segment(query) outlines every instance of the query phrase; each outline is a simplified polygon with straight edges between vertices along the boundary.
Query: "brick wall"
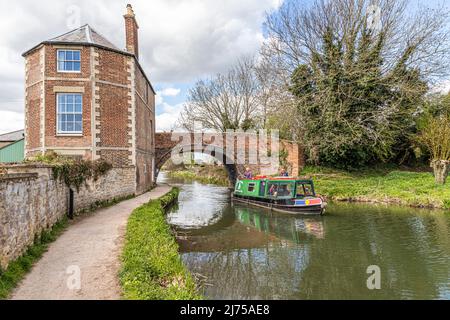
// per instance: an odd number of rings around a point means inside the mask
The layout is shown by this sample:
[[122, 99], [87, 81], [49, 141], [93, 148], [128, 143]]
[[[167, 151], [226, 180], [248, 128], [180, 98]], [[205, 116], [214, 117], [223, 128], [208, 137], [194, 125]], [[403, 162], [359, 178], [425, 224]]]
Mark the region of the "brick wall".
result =
[[[248, 164], [250, 155], [255, 156], [255, 150], [258, 150], [260, 141], [253, 139], [245, 139], [245, 142], [235, 138], [234, 141], [234, 158], [236, 159], [237, 155], [241, 154], [246, 163], [245, 165], [237, 165], [236, 168], [238, 172], [242, 173], [246, 166], [250, 167], [254, 174], [276, 174], [269, 165], [256, 164]], [[156, 133], [155, 142], [156, 140], [156, 166], [158, 171], [170, 157], [170, 151], [180, 142], [176, 141], [172, 141], [172, 135], [183, 136], [183, 143], [187, 142], [184, 139], [194, 141], [194, 136], [191, 132], [190, 137], [182, 133]], [[280, 140], [279, 146], [280, 150], [284, 149], [288, 152], [287, 160], [289, 173], [294, 176], [298, 176], [299, 172], [305, 165], [303, 148], [299, 145], [290, 141]], [[222, 141], [216, 144], [210, 140], [211, 137], [203, 136], [203, 142], [207, 145], [215, 145], [221, 148], [227, 144], [226, 138], [222, 137]], [[267, 150], [271, 149], [270, 138], [267, 142]]]
[[96, 66], [96, 71], [97, 79], [96, 83], [98, 111], [96, 116], [97, 138], [96, 146], [98, 155], [112, 163], [115, 167], [122, 166], [128, 166], [133, 164], [131, 158], [131, 130], [129, 127], [130, 119], [129, 102], [129, 96], [131, 83], [129, 78], [128, 67], [128, 57], [121, 54], [96, 48], [95, 50], [98, 55], [98, 63]]
[[135, 77], [136, 85], [135, 87], [136, 121], [135, 129], [136, 139], [135, 143], [136, 147], [136, 168], [137, 192], [140, 193], [147, 191], [154, 183], [153, 170], [154, 152], [155, 142], [154, 138], [155, 134], [155, 96], [149, 84], [142, 73], [139, 68], [134, 69], [136, 73]]
[[[54, 77], [68, 79], [87, 79], [91, 76], [90, 55], [90, 48], [83, 46], [66, 46], [46, 45], [45, 47], [46, 51], [45, 56], [46, 56], [45, 67], [45, 75], [48, 77]], [[59, 49], [80, 50], [81, 58], [81, 72], [79, 73], [57, 72], [57, 50]]]
[[[92, 91], [91, 82], [83, 81], [64, 81], [46, 80], [45, 85], [45, 115], [45, 146], [49, 149], [56, 149], [59, 147], [81, 147], [90, 148], [92, 144], [91, 119]], [[83, 92], [79, 92], [83, 94], [82, 119], [82, 136], [74, 136], [57, 135], [57, 92], [54, 90], [64, 93], [65, 90], [60, 88], [66, 88], [69, 87], [83, 88]], [[86, 154], [84, 158], [88, 158]]]

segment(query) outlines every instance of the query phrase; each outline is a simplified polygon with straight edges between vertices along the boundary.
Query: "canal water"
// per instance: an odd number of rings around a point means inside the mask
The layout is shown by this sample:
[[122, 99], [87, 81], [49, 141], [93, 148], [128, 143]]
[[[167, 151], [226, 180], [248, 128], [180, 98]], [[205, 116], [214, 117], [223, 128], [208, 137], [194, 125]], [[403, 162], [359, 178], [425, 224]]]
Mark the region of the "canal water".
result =
[[[284, 215], [257, 208], [234, 204], [230, 200], [230, 191], [226, 188], [167, 179], [162, 172], [160, 181], [179, 185], [181, 189], [178, 205], [168, 213], [168, 221], [175, 228], [183, 262], [198, 277], [204, 295], [211, 299], [450, 299], [450, 213], [406, 208], [353, 204], [331, 204], [324, 217], [308, 217]], [[367, 280], [373, 273], [367, 274], [368, 266], [378, 266], [380, 271], [380, 289], [369, 290]], [[371, 277], [370, 284], [375, 283]]]

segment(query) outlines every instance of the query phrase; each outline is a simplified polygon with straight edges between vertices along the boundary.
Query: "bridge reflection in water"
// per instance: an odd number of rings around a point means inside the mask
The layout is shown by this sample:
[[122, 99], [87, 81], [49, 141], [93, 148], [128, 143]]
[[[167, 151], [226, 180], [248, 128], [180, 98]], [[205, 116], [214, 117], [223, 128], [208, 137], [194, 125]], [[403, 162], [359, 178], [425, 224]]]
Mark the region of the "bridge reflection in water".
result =
[[[447, 213], [405, 208], [391, 208], [349, 204], [331, 205], [324, 217], [301, 217], [271, 213], [262, 209], [230, 204], [228, 189], [194, 183], [182, 185], [179, 206], [168, 215], [168, 219], [175, 227], [183, 260], [188, 269], [205, 277], [203, 292], [209, 298], [224, 299], [450, 299], [450, 217]], [[368, 275], [365, 270], [371, 265], [379, 265], [382, 275], [381, 290], [368, 290], [366, 284]]]

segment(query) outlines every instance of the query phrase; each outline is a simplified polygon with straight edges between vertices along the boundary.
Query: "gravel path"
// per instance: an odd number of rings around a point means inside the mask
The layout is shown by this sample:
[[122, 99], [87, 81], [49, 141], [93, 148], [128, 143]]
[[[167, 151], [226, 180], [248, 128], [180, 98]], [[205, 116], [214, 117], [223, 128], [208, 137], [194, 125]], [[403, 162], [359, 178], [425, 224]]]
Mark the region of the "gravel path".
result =
[[79, 299], [120, 299], [121, 293], [118, 277], [120, 265], [120, 255], [128, 218], [133, 210], [152, 199], [158, 198], [172, 189], [167, 186], [159, 186], [150, 192], [129, 200], [124, 201], [114, 206], [96, 211], [93, 215], [81, 219], [71, 224], [65, 232], [53, 243], [49, 247], [47, 251], [13, 293], [12, 299], [74, 300]]

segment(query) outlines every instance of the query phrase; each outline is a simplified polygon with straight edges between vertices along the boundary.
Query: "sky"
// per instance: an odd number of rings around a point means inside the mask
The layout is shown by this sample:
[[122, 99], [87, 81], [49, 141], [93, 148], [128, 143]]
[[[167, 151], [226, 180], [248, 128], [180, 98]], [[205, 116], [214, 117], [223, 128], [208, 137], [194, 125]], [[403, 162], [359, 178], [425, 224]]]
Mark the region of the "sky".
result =
[[262, 26], [266, 13], [277, 8], [280, 4], [280, 0], [228, 0], [224, 1], [210, 0], [84, 0], [32, 1], [28, 0], [14, 1], [0, 0], [1, 9], [0, 14], [0, 133], [23, 129], [24, 125], [24, 59], [21, 54], [40, 42], [54, 37], [87, 23], [121, 49], [125, 47], [125, 33], [123, 16], [126, 10], [126, 3], [132, 3], [139, 26], [140, 62], [157, 92], [156, 123], [156, 130], [170, 130], [176, 120], [189, 88], [200, 78], [224, 71], [242, 55], [256, 55], [263, 39]]
[[[121, 49], [125, 47], [125, 34], [123, 17], [127, 3], [132, 3], [139, 26], [140, 62], [157, 92], [156, 121], [156, 131], [167, 131], [172, 128], [178, 116], [189, 89], [199, 79], [225, 71], [239, 58], [245, 55], [256, 55], [264, 38], [262, 26], [267, 13], [278, 8], [284, 0], [89, 0], [46, 0], [34, 1], [30, 0], [12, 1], [0, 0], [1, 9], [0, 14], [0, 133], [23, 129], [24, 125], [24, 59], [21, 54], [42, 41], [52, 38], [87, 23]], [[442, 88], [450, 87], [449, 81]], [[432, 0], [431, 6], [439, 0]], [[306, 3], [311, 0], [298, 0]]]

